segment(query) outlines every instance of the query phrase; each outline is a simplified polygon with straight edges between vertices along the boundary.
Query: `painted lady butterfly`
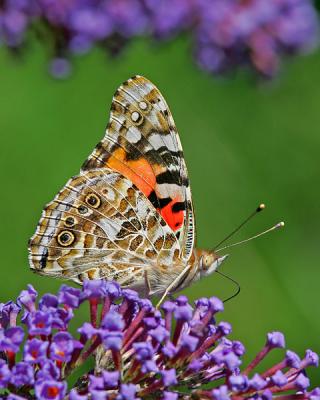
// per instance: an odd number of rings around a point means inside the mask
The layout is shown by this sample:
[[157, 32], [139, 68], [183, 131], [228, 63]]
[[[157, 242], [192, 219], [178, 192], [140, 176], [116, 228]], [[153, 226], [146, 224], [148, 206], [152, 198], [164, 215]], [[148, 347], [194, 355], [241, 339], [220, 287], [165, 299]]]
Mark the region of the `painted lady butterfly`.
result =
[[83, 165], [79, 175], [72, 177], [54, 199], [44, 210], [36, 231], [29, 244], [29, 259], [31, 268], [39, 274], [72, 280], [80, 284], [85, 279], [103, 279], [114, 280], [123, 286], [137, 290], [143, 295], [148, 296], [155, 294], [164, 296], [188, 286], [192, 282], [215, 271], [224, 259], [211, 251], [195, 249], [195, 223], [188, 175], [180, 141], [173, 119], [165, 100], [157, 88], [144, 77], [135, 76], [122, 84], [113, 97], [110, 120], [103, 138]]

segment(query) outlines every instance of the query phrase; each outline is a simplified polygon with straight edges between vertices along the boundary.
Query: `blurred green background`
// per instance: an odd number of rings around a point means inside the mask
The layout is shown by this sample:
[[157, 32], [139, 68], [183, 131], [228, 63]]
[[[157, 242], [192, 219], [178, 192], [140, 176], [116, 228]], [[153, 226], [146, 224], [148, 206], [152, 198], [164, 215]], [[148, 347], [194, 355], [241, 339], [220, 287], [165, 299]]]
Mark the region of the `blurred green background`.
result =
[[[145, 75], [158, 86], [167, 99], [180, 133], [191, 178], [197, 221], [198, 246], [210, 248], [226, 235], [261, 202], [266, 202], [267, 209], [244, 228], [233, 240], [245, 238], [262, 230], [281, 220], [286, 222], [286, 228], [229, 251], [231, 255], [221, 270], [241, 284], [241, 295], [226, 304], [222, 318], [233, 324], [233, 337], [243, 341], [250, 357], [261, 348], [267, 331], [280, 330], [285, 333], [288, 347], [302, 355], [306, 348], [320, 351], [319, 286], [319, 216], [320, 87], [319, 82], [320, 54], [299, 58], [286, 65], [281, 76], [271, 83], [256, 83], [244, 73], [223, 79], [213, 78], [202, 73], [192, 64], [188, 43], [181, 38], [171, 44], [154, 48], [144, 41], [136, 41], [119, 60], [107, 60], [99, 50], [76, 62], [72, 78], [62, 82], [51, 79], [45, 72], [47, 55], [38, 48], [30, 49], [24, 61], [13, 60], [1, 49], [0, 63], [1, 201], [0, 237], [1, 241], [1, 284], [0, 301], [12, 300], [30, 282], [42, 293], [47, 291], [56, 292], [62, 282], [32, 274], [29, 270], [27, 256], [27, 241], [34, 231], [44, 204], [50, 201], [71, 175], [77, 174], [82, 163], [102, 136], [108, 117], [112, 95], [121, 82], [135, 74]], [[216, 295], [223, 298], [230, 296], [235, 290], [231, 283], [216, 274], [184, 291], [191, 298]], [[319, 381], [320, 372], [311, 371], [314, 382]]]

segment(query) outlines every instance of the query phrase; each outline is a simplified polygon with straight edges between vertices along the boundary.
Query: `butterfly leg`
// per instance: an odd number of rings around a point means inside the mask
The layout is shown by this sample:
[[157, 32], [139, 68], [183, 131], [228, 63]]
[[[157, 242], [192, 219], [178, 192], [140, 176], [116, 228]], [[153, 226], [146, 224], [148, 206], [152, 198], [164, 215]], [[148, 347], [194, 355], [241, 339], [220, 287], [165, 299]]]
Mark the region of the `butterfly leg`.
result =
[[147, 288], [147, 292], [146, 295], [149, 296], [153, 293], [152, 292], [150, 282], [148, 277], [148, 273], [149, 272], [145, 271], [144, 276], [145, 280], [145, 284]]
[[159, 302], [157, 303], [156, 308], [157, 309], [159, 309], [160, 306], [168, 295], [170, 294], [170, 291], [176, 287], [185, 274], [189, 272], [190, 268], [190, 266], [186, 266], [181, 272], [166, 289]]

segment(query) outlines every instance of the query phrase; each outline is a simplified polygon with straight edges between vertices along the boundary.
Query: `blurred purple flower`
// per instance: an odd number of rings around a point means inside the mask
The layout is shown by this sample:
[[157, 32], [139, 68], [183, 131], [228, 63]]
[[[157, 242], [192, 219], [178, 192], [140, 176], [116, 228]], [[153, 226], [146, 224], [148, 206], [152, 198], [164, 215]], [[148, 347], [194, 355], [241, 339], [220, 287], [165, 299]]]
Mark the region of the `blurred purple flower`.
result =
[[110, 0], [105, 2], [105, 12], [111, 20], [113, 25], [113, 32], [121, 35], [125, 37], [125, 38], [129, 38], [135, 35], [139, 35], [145, 32], [147, 28], [148, 24], [148, 18], [145, 9], [143, 1], [139, 0]]
[[111, 33], [113, 28], [112, 17], [101, 8], [96, 8], [92, 6], [75, 7], [70, 16], [69, 22], [71, 30], [77, 38], [78, 37], [87, 38], [87, 40], [92, 41], [103, 39]]
[[302, 53], [312, 50], [318, 44], [319, 24], [316, 10], [311, 0], [140, 0], [3, 0], [0, 6], [0, 42], [10, 48], [22, 48], [30, 38], [29, 31], [35, 31], [41, 33], [35, 37], [40, 37], [49, 44], [53, 39], [55, 53], [49, 65], [49, 71], [56, 79], [67, 78], [72, 70], [70, 59], [72, 54], [85, 54], [96, 45], [109, 50], [111, 54], [117, 54], [132, 38], [142, 35], [149, 35], [156, 40], [168, 40], [182, 33], [189, 32], [194, 42], [194, 53], [198, 64], [202, 69], [215, 74], [231, 70], [240, 66], [249, 66], [263, 76], [270, 77], [274, 76], [278, 70], [283, 56]]
[[71, 65], [69, 61], [67, 59], [63, 58], [57, 58], [59, 57], [52, 59], [49, 66], [49, 70], [52, 76], [59, 79], [63, 79], [68, 77], [70, 75], [71, 71]]
[[272, 0], [268, 1], [260, 0], [215, 0], [210, 8], [210, 0], [197, 0], [199, 8], [199, 23], [196, 27], [196, 56], [200, 66], [212, 73], [223, 72], [241, 65], [249, 65], [259, 73], [268, 77], [273, 76], [278, 70], [281, 56], [290, 54], [305, 52], [311, 49], [318, 43], [319, 25], [317, 14], [312, 2], [308, 0]]

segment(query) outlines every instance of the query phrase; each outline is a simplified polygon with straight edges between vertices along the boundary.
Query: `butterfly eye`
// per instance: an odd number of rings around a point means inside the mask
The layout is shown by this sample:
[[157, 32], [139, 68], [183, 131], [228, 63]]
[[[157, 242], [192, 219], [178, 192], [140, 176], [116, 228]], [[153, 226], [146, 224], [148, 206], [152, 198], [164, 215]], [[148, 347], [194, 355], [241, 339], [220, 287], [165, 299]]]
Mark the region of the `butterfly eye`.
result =
[[75, 225], [75, 219], [72, 217], [67, 217], [64, 222], [64, 225], [67, 227], [71, 227]]
[[101, 202], [100, 198], [97, 195], [93, 193], [86, 195], [85, 201], [87, 204], [94, 208], [98, 208], [100, 206]]
[[201, 259], [201, 266], [203, 270], [207, 270], [211, 265], [213, 263], [214, 259], [212, 255], [204, 255]]
[[58, 243], [62, 246], [66, 247], [70, 245], [74, 242], [75, 238], [74, 234], [72, 232], [68, 231], [61, 231], [57, 238]]
[[143, 121], [143, 117], [139, 112], [135, 111], [131, 113], [131, 119], [134, 123], [136, 125], [140, 125]]

